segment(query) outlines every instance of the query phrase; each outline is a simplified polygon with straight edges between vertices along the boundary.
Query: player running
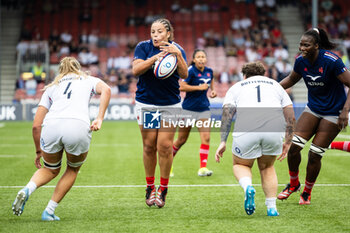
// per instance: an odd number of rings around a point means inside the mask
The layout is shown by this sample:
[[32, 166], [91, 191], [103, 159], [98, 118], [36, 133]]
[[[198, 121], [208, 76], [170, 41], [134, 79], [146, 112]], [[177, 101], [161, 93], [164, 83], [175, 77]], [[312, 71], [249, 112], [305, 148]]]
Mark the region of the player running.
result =
[[300, 190], [299, 171], [299, 167], [301, 160], [301, 151], [307, 142], [313, 137], [308, 156], [308, 162], [306, 172], [305, 186], [299, 201], [300, 205], [310, 204], [312, 189], [315, 183], [321, 168], [321, 160], [325, 152], [331, 143], [341, 130], [347, 126], [348, 122], [348, 114], [350, 106], [350, 98], [345, 91], [344, 86], [350, 87], [350, 73], [340, 58], [329, 50], [334, 49], [336, 45], [329, 41], [327, 34], [323, 29], [317, 28], [306, 31], [301, 38], [299, 48], [301, 55], [296, 58], [293, 71], [284, 79], [280, 83], [284, 89], [290, 88], [302, 78], [303, 78], [308, 90], [308, 102], [306, 107], [297, 122], [292, 145], [288, 153], [288, 162], [290, 182], [278, 196], [278, 199], [283, 200], [287, 199], [293, 192]]
[[[196, 49], [193, 54], [193, 60], [191, 65], [188, 70], [188, 78], [180, 83], [180, 91], [186, 91], [186, 96], [182, 104], [183, 111], [182, 114], [185, 119], [194, 119], [197, 121], [204, 121], [210, 119], [211, 115], [209, 107], [210, 105], [207, 95], [209, 87], [211, 87], [210, 98], [213, 98], [217, 96], [215, 89], [213, 73], [212, 69], [205, 66], [207, 61], [207, 56], [204, 50], [200, 49]], [[200, 149], [199, 153], [200, 157], [200, 167], [198, 171], [198, 176], [211, 176], [213, 172], [207, 168], [207, 161], [209, 152], [210, 134], [210, 128], [203, 125], [203, 127], [198, 127], [201, 141]], [[178, 133], [178, 137], [173, 146], [173, 156], [175, 156], [179, 149], [184, 145], [187, 140], [191, 130], [191, 126], [186, 127], [180, 127]]]
[[[252, 62], [243, 66], [242, 70], [245, 80], [239, 82], [232, 86], [226, 94], [223, 106], [221, 133], [221, 143], [218, 148], [215, 155], [216, 161], [219, 163], [226, 149], [226, 143], [231, 127], [233, 116], [237, 111], [237, 116], [234, 127], [232, 148], [233, 158], [233, 171], [236, 178], [243, 189], [245, 194], [244, 209], [249, 216], [255, 212], [255, 190], [252, 184], [252, 173], [251, 169], [256, 158], [260, 172], [262, 187], [266, 198], [265, 202], [268, 216], [279, 216], [276, 206], [277, 183], [277, 176], [274, 167], [274, 163], [277, 155], [281, 155], [277, 158], [282, 161], [286, 156], [291, 143], [295, 118], [292, 102], [286, 92], [276, 81], [264, 76], [265, 70], [264, 66], [259, 62]], [[284, 127], [285, 121], [287, 123], [284, 134]], [[283, 137], [285, 133], [285, 141], [283, 144]]]
[[[45, 87], [45, 91], [40, 101], [33, 123], [33, 137], [36, 150], [35, 166], [38, 168], [27, 185], [19, 191], [12, 206], [13, 213], [19, 216], [23, 213], [24, 207], [30, 195], [38, 188], [48, 183], [59, 174], [62, 162], [63, 151], [66, 151], [67, 163], [67, 167], [65, 172], [60, 179], [57, 184], [51, 199], [42, 214], [42, 220], [47, 221], [56, 221], [61, 219], [55, 215], [55, 210], [60, 202], [73, 185], [77, 176], [79, 170], [85, 161], [88, 153], [92, 134], [90, 132], [100, 130], [110, 98], [110, 90], [109, 86], [99, 79], [88, 75], [83, 72], [79, 63], [74, 57], [66, 57], [61, 60], [59, 67], [59, 73], [52, 83]], [[97, 118], [90, 125], [89, 108], [88, 109], [90, 99], [93, 94], [100, 94], [100, 104]], [[40, 158], [42, 158], [44, 166], [41, 165]]]

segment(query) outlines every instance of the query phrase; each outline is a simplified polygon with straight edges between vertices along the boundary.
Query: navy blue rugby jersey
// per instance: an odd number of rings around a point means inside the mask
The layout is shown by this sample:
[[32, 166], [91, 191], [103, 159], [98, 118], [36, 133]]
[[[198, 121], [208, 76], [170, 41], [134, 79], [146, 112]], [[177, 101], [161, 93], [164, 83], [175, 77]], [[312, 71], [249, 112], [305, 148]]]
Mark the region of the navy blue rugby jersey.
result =
[[347, 70], [341, 59], [335, 54], [327, 50], [320, 49], [319, 54], [314, 64], [310, 64], [309, 60], [300, 56], [296, 58], [294, 66], [294, 71], [302, 76], [308, 89], [308, 102], [307, 106], [316, 113], [323, 115], [329, 115], [338, 116], [344, 105], [346, 100], [346, 95], [343, 83], [336, 77]]
[[[200, 112], [209, 110], [209, 108], [210, 104], [207, 95], [207, 90], [203, 91], [198, 91], [186, 92], [186, 95], [184, 100], [182, 104], [183, 109]], [[197, 69], [195, 65], [193, 65], [189, 67], [188, 72], [188, 78], [183, 81], [187, 82], [190, 85], [197, 86], [201, 84], [206, 83], [210, 86], [211, 83], [213, 78], [213, 70], [207, 67], [204, 68], [203, 72]]]
[[[147, 104], [160, 105], [160, 106], [178, 104], [181, 100], [178, 81], [180, 77], [177, 70], [169, 77], [163, 80], [156, 78], [153, 72], [153, 66], [143, 74], [139, 76], [137, 86], [136, 97], [136, 101]], [[134, 54], [134, 60], [139, 59], [146, 60], [151, 57], [161, 52], [158, 48], [153, 46], [152, 40], [148, 40], [140, 42], [136, 47]], [[187, 62], [185, 52], [181, 46], [174, 42], [173, 42], [180, 50], [186, 62]]]

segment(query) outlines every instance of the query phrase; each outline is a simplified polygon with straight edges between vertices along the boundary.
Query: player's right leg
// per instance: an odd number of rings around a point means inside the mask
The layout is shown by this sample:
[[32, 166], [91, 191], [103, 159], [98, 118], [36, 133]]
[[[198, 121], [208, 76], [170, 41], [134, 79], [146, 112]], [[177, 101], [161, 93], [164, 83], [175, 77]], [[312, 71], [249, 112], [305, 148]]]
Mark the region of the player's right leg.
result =
[[278, 186], [277, 176], [274, 168], [274, 164], [276, 157], [277, 156], [267, 155], [263, 155], [262, 157], [258, 158], [258, 164], [261, 176], [262, 187], [266, 198], [265, 203], [267, 207], [267, 215], [270, 216], [279, 216], [279, 214], [277, 210], [276, 204], [277, 184]]
[[29, 183], [22, 189], [18, 192], [16, 197], [12, 205], [13, 214], [20, 216], [23, 212], [26, 202], [31, 194], [38, 188], [44, 185], [56, 177], [59, 173], [61, 165], [62, 154], [63, 150], [59, 151], [60, 152], [49, 154], [41, 151], [44, 166], [36, 171], [33, 175]]
[[145, 201], [148, 206], [153, 206], [155, 201], [156, 193], [156, 189], [154, 184], [155, 176], [155, 172], [157, 161], [157, 157], [156, 155], [157, 149], [156, 145], [157, 141], [157, 129], [143, 129], [143, 125], [139, 125], [140, 130], [141, 132], [143, 144], [143, 160], [146, 178], [147, 186], [146, 190]]

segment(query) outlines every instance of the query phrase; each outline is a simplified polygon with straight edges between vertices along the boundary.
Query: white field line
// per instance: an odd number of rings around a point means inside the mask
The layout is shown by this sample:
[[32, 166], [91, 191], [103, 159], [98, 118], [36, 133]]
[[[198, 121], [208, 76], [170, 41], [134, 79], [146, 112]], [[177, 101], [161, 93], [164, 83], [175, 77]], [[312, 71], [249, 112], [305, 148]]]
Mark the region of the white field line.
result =
[[14, 155], [5, 155], [7, 154], [1, 155], [0, 153], [0, 158], [21, 158], [26, 157], [28, 156], [24, 154]]
[[[146, 185], [75, 185], [77, 186], [73, 186], [73, 188], [145, 188]], [[169, 187], [179, 187], [183, 188], [202, 187], [238, 187], [241, 185], [237, 184], [192, 184], [190, 185], [169, 185]], [[350, 187], [350, 184], [315, 184], [315, 186], [326, 187]], [[23, 188], [23, 186], [0, 186], [0, 189]], [[49, 185], [45, 186], [41, 186], [44, 188], [55, 188], [55, 186]], [[253, 184], [253, 186], [261, 186], [261, 184]], [[277, 186], [285, 186], [285, 184], [280, 184]]]
[[0, 123], [0, 128], [1, 128], [5, 127], [5, 123]]
[[350, 139], [350, 135], [338, 134], [336, 138], [336, 139], [341, 138], [346, 139]]

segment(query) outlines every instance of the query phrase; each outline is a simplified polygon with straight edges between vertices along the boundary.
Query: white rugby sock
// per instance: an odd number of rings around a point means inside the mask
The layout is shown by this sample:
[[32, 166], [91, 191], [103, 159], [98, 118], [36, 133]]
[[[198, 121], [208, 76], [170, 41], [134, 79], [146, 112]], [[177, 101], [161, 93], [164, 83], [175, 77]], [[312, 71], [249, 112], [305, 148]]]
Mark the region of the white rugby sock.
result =
[[37, 186], [33, 181], [30, 181], [26, 186], [28, 189], [28, 194], [29, 196], [36, 190]]
[[47, 214], [53, 215], [57, 206], [58, 206], [58, 203], [54, 201], [50, 200], [45, 210], [49, 213]]
[[251, 177], [242, 177], [239, 181], [240, 186], [244, 189], [244, 192], [246, 192], [247, 186], [250, 186], [248, 185], [252, 186], [252, 181]]
[[267, 209], [274, 208], [276, 208], [276, 198], [274, 197], [272, 198], [266, 198], [265, 204], [267, 207]]

